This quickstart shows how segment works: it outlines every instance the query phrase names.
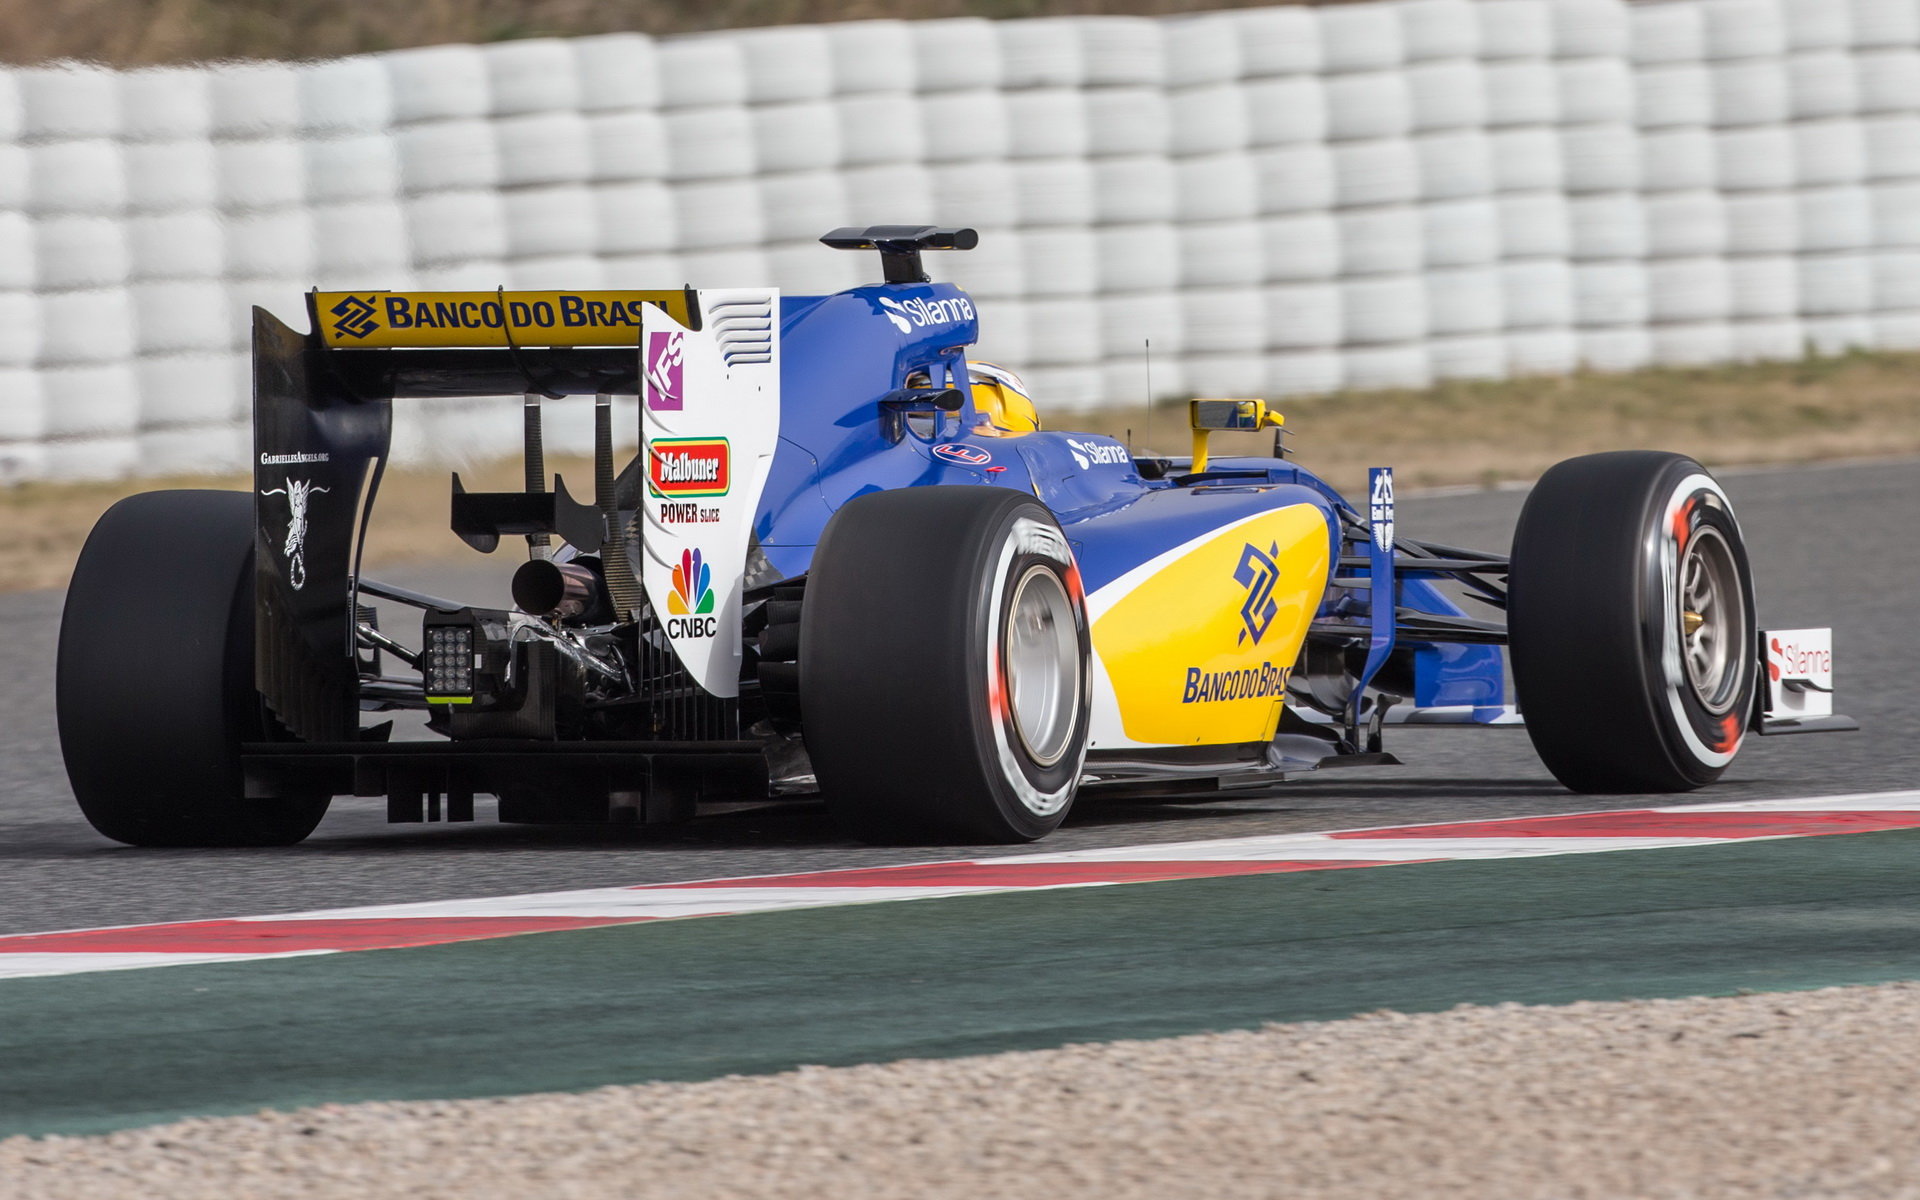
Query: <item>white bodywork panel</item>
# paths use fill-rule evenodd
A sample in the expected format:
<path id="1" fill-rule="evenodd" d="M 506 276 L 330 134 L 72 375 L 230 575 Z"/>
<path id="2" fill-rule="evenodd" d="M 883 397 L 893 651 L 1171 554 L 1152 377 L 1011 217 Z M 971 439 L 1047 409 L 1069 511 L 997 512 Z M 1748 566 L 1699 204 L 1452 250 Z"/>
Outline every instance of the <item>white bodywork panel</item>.
<path id="1" fill-rule="evenodd" d="M 682 664 L 703 688 L 719 697 L 737 697 L 742 650 L 740 643 L 742 584 L 755 514 L 772 462 L 780 425 L 779 293 L 769 289 L 728 289 L 698 292 L 703 329 L 691 331 L 654 305 L 646 307 L 641 334 L 641 433 L 646 482 L 641 511 L 641 579 L 651 605 Z"/>

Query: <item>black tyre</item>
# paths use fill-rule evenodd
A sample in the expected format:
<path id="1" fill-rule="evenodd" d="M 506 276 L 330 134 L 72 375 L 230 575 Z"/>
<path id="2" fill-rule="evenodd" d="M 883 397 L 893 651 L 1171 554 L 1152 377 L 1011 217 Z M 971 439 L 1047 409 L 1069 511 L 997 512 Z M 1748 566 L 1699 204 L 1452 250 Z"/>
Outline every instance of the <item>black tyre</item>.
<path id="1" fill-rule="evenodd" d="M 1670 792 L 1694 789 L 1717 780 L 1739 751 L 1753 706 L 1757 664 L 1753 593 L 1746 549 L 1731 504 L 1713 476 L 1692 459 L 1664 452 L 1630 451 L 1590 455 L 1557 464 L 1539 480 L 1522 510 L 1514 537 L 1508 616 L 1513 677 L 1527 729 L 1543 762 L 1564 785 L 1581 792 Z"/>
<path id="2" fill-rule="evenodd" d="M 873 841 L 944 839 L 1013 843 L 1041 838 L 1062 822 L 1077 792 L 1086 753 L 1090 659 L 1084 599 L 1069 547 L 1049 511 L 1028 495 L 992 487 L 938 486 L 875 493 L 846 503 L 828 524 L 809 570 L 801 613 L 799 676 L 803 738 L 827 804 L 849 833 Z"/>
<path id="3" fill-rule="evenodd" d="M 56 709 L 64 760 L 80 810 L 101 834 L 139 846 L 289 845 L 307 837 L 325 813 L 331 797 L 247 801 L 244 795 L 238 749 L 241 742 L 268 740 L 271 724 L 253 683 L 253 529 L 251 497 L 243 492 L 162 491 L 122 499 L 100 518 L 82 550 L 67 594 L 58 646 Z"/>

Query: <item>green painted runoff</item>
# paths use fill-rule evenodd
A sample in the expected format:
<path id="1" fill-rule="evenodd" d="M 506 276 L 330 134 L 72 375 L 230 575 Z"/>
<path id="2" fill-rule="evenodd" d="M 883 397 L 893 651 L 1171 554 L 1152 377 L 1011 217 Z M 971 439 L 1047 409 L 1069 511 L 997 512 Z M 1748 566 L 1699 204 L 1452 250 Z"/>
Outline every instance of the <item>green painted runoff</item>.
<path id="1" fill-rule="evenodd" d="M 1718 994 L 1920 979 L 1920 830 L 1701 847 L 1378 868 L 969 897 L 669 922 L 411 949 L 0 982 L 0 1134 L 95 1132 L 174 1119 L 327 1102 L 496 1095 L 921 1057 L 941 1057 L 1347 1016 L 1381 1008 L 1436 1010 L 1459 1004 Z"/>

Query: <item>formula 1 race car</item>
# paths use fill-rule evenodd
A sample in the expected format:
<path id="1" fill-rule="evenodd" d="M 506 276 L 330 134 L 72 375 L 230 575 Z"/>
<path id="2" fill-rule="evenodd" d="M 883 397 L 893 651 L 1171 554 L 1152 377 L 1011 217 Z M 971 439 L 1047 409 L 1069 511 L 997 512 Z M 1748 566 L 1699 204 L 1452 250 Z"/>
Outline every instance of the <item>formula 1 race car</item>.
<path id="1" fill-rule="evenodd" d="M 162 491 L 127 498 L 103 516 L 80 554 L 60 631 L 57 706 L 64 757 L 81 811 L 106 836 L 137 845 L 284 844 L 305 838 L 337 795 L 384 797 L 390 821 L 472 820 L 476 792 L 495 795 L 505 822 L 658 822 L 685 819 L 702 801 L 819 795 L 850 832 L 867 839 L 1032 840 L 1056 828 L 1081 793 L 1192 794 L 1337 766 L 1389 764 L 1384 726 L 1519 724 L 1504 691 L 1506 653 L 1529 735 L 1555 777 L 1579 792 L 1677 792 L 1713 782 L 1751 734 L 1853 727 L 1832 713 L 1828 631 L 1758 631 L 1746 549 L 1727 494 L 1703 467 L 1672 453 L 1619 452 L 1574 459 L 1549 470 L 1527 499 L 1509 558 L 1397 536 L 1392 472 L 1378 468 L 1357 505 L 1283 453 L 1280 416 L 1260 400 L 1192 400 L 1192 458 L 1146 457 L 1113 437 L 1043 430 L 1015 375 L 966 360 L 979 326 L 972 299 L 924 274 L 923 251 L 971 249 L 973 230 L 886 225 L 827 234 L 829 248 L 878 252 L 885 282 L 825 296 L 782 296 L 766 288 L 633 292 L 311 293 L 308 333 L 254 310 L 255 459 L 253 492 Z M 360 573 L 360 541 L 389 453 L 392 404 L 409 398 L 525 395 L 525 491 L 476 492 L 452 477 L 451 529 L 478 552 L 524 537 L 530 556 L 512 572 L 513 612 L 422 594 Z M 542 399 L 597 396 L 594 491 L 581 501 L 543 463 Z M 1210 456 L 1210 433 L 1276 428 L 1272 458 Z M 638 397 L 640 455 L 616 471 L 613 397 Z M 391 710 L 424 713 L 424 734 L 394 738 Z M 393 606 L 418 611 L 418 636 L 392 625 Z M 1476 602 L 1505 620 L 1469 616 L 1454 598 Z"/>

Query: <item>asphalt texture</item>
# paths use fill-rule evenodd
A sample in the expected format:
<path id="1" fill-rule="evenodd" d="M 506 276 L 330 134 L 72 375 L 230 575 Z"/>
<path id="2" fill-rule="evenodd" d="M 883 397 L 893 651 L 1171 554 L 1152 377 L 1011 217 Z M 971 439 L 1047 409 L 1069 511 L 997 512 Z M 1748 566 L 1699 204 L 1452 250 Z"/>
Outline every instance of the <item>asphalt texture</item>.
<path id="1" fill-rule="evenodd" d="M 380 801 L 339 799 L 313 837 L 298 847 L 266 850 L 144 850 L 120 846 L 95 834 L 78 813 L 67 787 L 52 712 L 54 650 L 62 599 L 59 593 L 0 595 L 0 933 L 296 911 L 317 908 L 1020 853 L 1023 847 L 866 847 L 841 834 L 818 804 L 742 807 L 668 829 L 500 826 L 483 799 L 474 825 L 387 825 Z M 1902 789 L 1920 782 L 1920 715 L 1911 699 L 1920 661 L 1911 608 L 1920 576 L 1920 460 L 1723 473 L 1753 555 L 1761 627 L 1834 626 L 1839 709 L 1861 720 L 1863 733 L 1751 740 L 1723 782 L 1698 796 L 1715 801 Z M 1265 790 L 1194 804 L 1087 802 L 1044 845 L 1048 850 L 1636 806 L 1641 798 L 1579 796 L 1561 789 L 1541 767 L 1520 730 L 1392 730 L 1387 746 L 1408 764 L 1397 768 L 1327 772 Z M 1399 527 L 1406 535 L 1504 550 L 1524 492 L 1501 490 L 1402 498 Z M 513 561 L 504 554 L 463 567 L 385 573 L 393 579 L 474 602 L 499 602 Z M 165 703 L 166 680 L 155 678 L 155 703 Z"/>
<path id="2" fill-rule="evenodd" d="M 206 1115 L 354 1100 L 456 1098 L 770 1072 L 810 1063 L 830 1065 L 973 1054 L 1351 1016 L 1369 1010 L 1436 1011 L 1461 1003 L 1543 1003 L 1799 989 L 1906 979 L 1920 973 L 1920 944 L 1911 936 L 1920 830 L 1539 859 L 1446 863 L 911 902 L 639 925 L 415 949 L 11 981 L 0 996 L 0 1133 L 80 1133 Z"/>

